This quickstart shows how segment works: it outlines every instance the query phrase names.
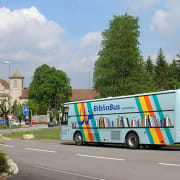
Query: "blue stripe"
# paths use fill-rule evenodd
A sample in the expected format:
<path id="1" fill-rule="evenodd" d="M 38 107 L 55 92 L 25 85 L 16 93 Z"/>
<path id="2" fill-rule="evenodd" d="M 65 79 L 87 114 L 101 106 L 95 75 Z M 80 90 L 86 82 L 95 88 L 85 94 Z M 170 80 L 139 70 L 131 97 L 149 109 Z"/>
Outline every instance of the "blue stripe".
<path id="1" fill-rule="evenodd" d="M 141 112 L 140 114 L 141 116 L 141 120 L 143 118 L 144 120 L 144 113 L 142 113 L 143 111 L 138 97 L 135 97 L 136 102 L 139 112 Z M 154 144 L 154 141 L 150 132 L 149 128 L 145 128 L 147 134 L 150 142 L 150 144 Z"/>
<path id="2" fill-rule="evenodd" d="M 85 137 L 81 123 L 81 122 L 78 110 L 77 104 L 74 104 L 75 113 L 76 115 L 79 127 L 81 133 L 83 138 L 83 141 L 86 141 Z"/>
<path id="3" fill-rule="evenodd" d="M 97 142 L 101 142 L 100 136 L 98 130 L 96 126 L 96 123 L 94 118 L 92 109 L 91 104 L 90 102 L 87 103 L 89 114 L 91 117 L 91 121 L 94 131 Z"/>
<path id="4" fill-rule="evenodd" d="M 164 118 L 165 118 L 160 105 L 159 101 L 157 97 L 157 95 L 153 95 L 153 99 L 155 103 L 156 107 L 157 110 L 160 117 L 160 120 L 161 118 L 164 126 Z M 174 144 L 174 141 L 171 133 L 169 129 L 170 128 L 164 128 L 168 139 L 170 144 Z"/>

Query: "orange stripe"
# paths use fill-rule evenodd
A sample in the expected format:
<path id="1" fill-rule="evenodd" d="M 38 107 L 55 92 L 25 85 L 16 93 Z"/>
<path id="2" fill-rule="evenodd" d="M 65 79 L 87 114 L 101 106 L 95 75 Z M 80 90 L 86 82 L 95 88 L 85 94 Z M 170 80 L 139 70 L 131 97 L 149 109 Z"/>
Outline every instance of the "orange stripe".
<path id="1" fill-rule="evenodd" d="M 93 137 L 93 136 L 90 129 L 88 128 L 90 128 L 89 124 L 87 125 L 85 124 L 87 128 L 88 133 L 90 142 L 94 142 Z M 82 111 L 84 112 L 82 112 L 84 116 L 86 122 L 87 120 L 88 122 L 88 119 L 86 115 L 84 104 L 85 103 L 81 103 Z"/>
<path id="2" fill-rule="evenodd" d="M 155 117 L 155 115 L 153 111 L 153 109 L 151 105 L 151 103 L 149 97 L 150 96 L 144 96 L 145 101 L 148 109 L 148 111 L 151 111 L 149 113 L 151 114 L 149 115 Z M 161 131 L 160 128 L 155 128 L 157 134 L 160 142 L 160 144 L 165 145 L 165 141 Z"/>

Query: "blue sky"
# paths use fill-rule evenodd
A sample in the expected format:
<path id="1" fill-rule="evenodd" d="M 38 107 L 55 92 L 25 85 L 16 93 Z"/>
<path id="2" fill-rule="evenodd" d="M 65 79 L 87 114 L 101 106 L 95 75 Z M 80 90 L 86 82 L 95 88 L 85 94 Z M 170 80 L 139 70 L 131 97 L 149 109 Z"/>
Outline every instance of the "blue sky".
<path id="1" fill-rule="evenodd" d="M 92 76 L 94 63 L 98 57 L 97 53 L 100 49 L 101 40 L 102 40 L 101 32 L 108 28 L 109 22 L 113 17 L 113 15 L 121 15 L 127 12 L 129 14 L 139 18 L 140 30 L 140 50 L 145 60 L 149 55 L 155 61 L 159 48 L 162 48 L 166 56 L 167 61 L 170 63 L 180 51 L 180 37 L 179 33 L 180 27 L 180 23 L 179 19 L 180 13 L 179 9 L 180 5 L 180 0 L 125 0 L 39 0 L 0 0 L 0 57 L 1 61 L 8 60 L 12 62 L 11 67 L 11 72 L 18 71 L 25 77 L 25 86 L 28 86 L 32 78 L 34 72 L 37 67 L 43 64 L 47 64 L 53 66 L 66 72 L 71 81 L 72 88 L 89 88 L 89 70 L 91 80 L 90 84 L 92 87 Z M 8 80 L 8 66 L 2 63 L 0 65 L 0 78 Z"/>

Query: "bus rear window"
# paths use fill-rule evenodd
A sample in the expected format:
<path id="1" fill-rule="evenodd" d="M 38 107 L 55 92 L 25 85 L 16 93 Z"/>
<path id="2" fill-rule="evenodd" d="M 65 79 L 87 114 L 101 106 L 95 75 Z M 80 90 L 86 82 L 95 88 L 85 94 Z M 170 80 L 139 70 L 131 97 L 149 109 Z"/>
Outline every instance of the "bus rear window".
<path id="1" fill-rule="evenodd" d="M 69 108 L 67 107 L 65 107 L 63 111 L 62 123 L 60 124 L 65 125 L 69 124 L 68 123 L 68 112 Z"/>

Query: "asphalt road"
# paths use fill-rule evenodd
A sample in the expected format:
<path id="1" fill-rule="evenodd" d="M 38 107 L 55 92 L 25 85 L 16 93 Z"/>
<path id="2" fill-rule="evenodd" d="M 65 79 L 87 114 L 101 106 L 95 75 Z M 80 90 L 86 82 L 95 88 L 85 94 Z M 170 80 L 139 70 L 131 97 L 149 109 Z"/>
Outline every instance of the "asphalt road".
<path id="1" fill-rule="evenodd" d="M 18 164 L 19 172 L 17 176 L 9 178 L 15 180 L 24 180 L 22 179 L 31 180 L 60 180 L 82 180 L 87 179 L 98 180 L 102 179 L 111 180 L 157 180 L 180 180 L 180 147 L 168 148 L 164 148 L 159 150 L 153 149 L 130 150 L 116 146 L 99 146 L 95 145 L 77 146 L 71 143 L 63 143 L 59 141 L 33 140 L 29 141 L 21 140 L 12 140 L 10 141 L 6 141 L 0 145 L 0 150 L 5 152 Z"/>

